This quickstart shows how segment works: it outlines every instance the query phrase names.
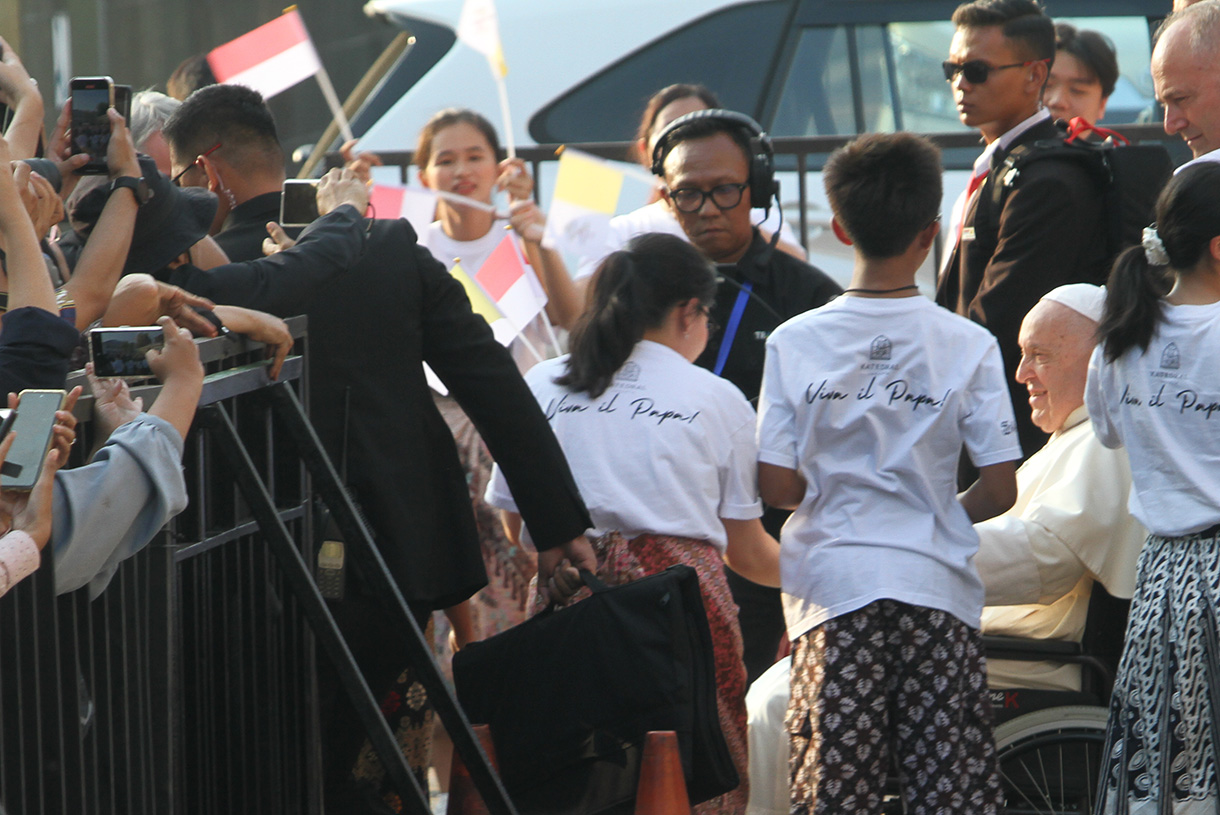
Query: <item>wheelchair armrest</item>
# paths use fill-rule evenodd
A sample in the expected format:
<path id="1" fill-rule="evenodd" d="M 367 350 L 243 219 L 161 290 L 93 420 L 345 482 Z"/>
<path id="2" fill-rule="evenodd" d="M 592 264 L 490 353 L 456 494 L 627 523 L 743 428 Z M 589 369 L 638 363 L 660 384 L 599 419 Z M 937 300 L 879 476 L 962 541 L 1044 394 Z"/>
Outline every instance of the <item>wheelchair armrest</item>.
<path id="1" fill-rule="evenodd" d="M 1064 640 L 1045 640 L 993 635 L 983 635 L 982 640 L 985 652 L 988 657 L 1026 661 L 1055 660 L 1081 656 L 1082 652 L 1080 643 Z"/>

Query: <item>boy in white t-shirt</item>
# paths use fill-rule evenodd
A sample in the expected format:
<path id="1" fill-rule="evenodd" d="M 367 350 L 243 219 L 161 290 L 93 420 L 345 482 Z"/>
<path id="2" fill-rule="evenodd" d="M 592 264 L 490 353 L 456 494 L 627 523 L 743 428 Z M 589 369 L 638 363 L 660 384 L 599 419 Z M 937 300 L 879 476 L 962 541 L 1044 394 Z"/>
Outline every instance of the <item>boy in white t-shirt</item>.
<path id="1" fill-rule="evenodd" d="M 938 150 L 920 137 L 901 133 L 866 135 L 833 154 L 823 171 L 837 235 L 857 251 L 852 283 L 841 298 L 782 324 L 768 340 L 758 424 L 760 492 L 767 504 L 796 510 L 782 531 L 781 568 L 786 620 L 793 647 L 792 690 L 787 722 L 791 740 L 790 775 L 793 813 L 876 813 L 895 757 L 911 813 L 998 814 L 1001 803 L 979 634 L 983 589 L 972 561 L 979 543 L 971 523 L 1002 513 L 1016 500 L 1015 461 L 1021 455 L 997 342 L 986 330 L 920 296 L 913 278 L 938 233 L 941 175 Z M 963 446 L 981 472 L 978 483 L 956 495 L 957 462 Z"/>

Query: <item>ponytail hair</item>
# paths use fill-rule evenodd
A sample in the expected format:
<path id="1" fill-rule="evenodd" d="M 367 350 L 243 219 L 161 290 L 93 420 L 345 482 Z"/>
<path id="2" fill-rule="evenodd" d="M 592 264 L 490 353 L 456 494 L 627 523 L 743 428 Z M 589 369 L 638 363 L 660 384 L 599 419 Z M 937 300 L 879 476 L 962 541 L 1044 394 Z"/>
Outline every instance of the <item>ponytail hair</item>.
<path id="1" fill-rule="evenodd" d="M 1156 226 L 1151 238 L 1145 237 L 1145 245 L 1154 245 L 1158 239 L 1164 252 L 1150 251 L 1143 246 L 1131 247 L 1120 254 L 1108 278 L 1105 307 L 1098 331 L 1106 360 L 1112 363 L 1132 348 L 1147 349 L 1163 316 L 1163 298 L 1171 289 L 1176 278 L 1192 274 L 1207 251 L 1208 243 L 1220 233 L 1220 164 L 1210 162 L 1189 167 L 1174 175 L 1159 196 L 1155 209 Z M 1167 260 L 1167 264 L 1153 262 Z"/>
<path id="2" fill-rule="evenodd" d="M 1170 276 L 1166 267 L 1150 264 L 1144 246 L 1132 246 L 1123 251 L 1116 260 L 1107 280 L 1105 306 L 1098 332 L 1104 344 L 1104 354 L 1107 362 L 1114 362 L 1133 346 L 1146 350 L 1163 315 L 1163 298 L 1170 288 Z"/>
<path id="3" fill-rule="evenodd" d="M 557 384 L 576 392 L 584 392 L 595 398 L 604 393 L 645 332 L 662 325 L 672 308 L 695 297 L 706 306 L 713 301 L 716 288 L 715 273 L 708 261 L 690 243 L 671 235 L 651 233 L 633 239 L 624 250 L 613 252 L 598 267 L 591 286 L 586 309 L 572 331 L 566 372 L 555 380 Z"/>

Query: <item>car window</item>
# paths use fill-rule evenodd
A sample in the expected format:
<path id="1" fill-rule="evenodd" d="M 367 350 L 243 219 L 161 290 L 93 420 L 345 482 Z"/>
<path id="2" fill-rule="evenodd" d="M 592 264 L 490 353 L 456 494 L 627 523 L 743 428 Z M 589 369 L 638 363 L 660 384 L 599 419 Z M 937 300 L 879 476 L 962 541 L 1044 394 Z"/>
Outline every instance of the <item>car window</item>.
<path id="1" fill-rule="evenodd" d="M 888 132 L 900 129 L 931 133 L 961 129 L 948 85 L 944 81 L 939 64 L 944 60 L 953 31 L 951 23 L 938 21 L 884 25 L 812 26 L 801 29 L 770 126 L 774 136 L 846 135 L 868 131 Z M 853 94 L 853 81 L 859 85 L 859 106 Z"/>
<path id="2" fill-rule="evenodd" d="M 887 39 L 894 54 L 896 84 L 901 105 L 902 128 L 915 132 L 950 132 L 966 128 L 960 121 L 949 83 L 944 80 L 941 64 L 947 59 L 954 30 L 953 24 L 947 20 L 939 21 L 895 23 L 887 26 Z"/>
<path id="3" fill-rule="evenodd" d="M 801 31 L 782 86 L 776 111 L 770 123 L 765 124 L 773 136 L 837 135 L 855 133 L 854 108 L 846 26 L 820 26 L 807 28 Z"/>
<path id="4" fill-rule="evenodd" d="M 756 115 L 765 95 L 767 77 L 785 29 L 784 23 L 791 8 L 791 0 L 771 0 L 767 2 L 743 4 L 714 13 L 647 45 L 580 84 L 540 110 L 530 119 L 529 132 L 538 143 L 621 140 L 632 140 L 642 109 L 653 92 L 677 82 L 699 82 L 714 90 L 724 107 Z M 725 43 L 741 44 L 727 54 Z"/>

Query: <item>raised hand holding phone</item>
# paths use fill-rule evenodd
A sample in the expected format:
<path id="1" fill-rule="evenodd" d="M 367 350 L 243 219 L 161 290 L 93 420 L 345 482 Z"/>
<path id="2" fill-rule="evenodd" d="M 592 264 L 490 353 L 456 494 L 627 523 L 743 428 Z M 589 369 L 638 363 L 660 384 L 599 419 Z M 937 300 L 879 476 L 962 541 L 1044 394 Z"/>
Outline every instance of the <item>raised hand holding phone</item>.
<path id="1" fill-rule="evenodd" d="M 107 76 L 93 77 L 74 77 L 70 83 L 71 105 L 71 151 L 75 154 L 87 154 L 90 160 L 77 171 L 82 174 L 107 175 L 107 156 L 111 131 L 109 114 L 114 102 L 114 88 L 112 79 Z"/>

